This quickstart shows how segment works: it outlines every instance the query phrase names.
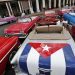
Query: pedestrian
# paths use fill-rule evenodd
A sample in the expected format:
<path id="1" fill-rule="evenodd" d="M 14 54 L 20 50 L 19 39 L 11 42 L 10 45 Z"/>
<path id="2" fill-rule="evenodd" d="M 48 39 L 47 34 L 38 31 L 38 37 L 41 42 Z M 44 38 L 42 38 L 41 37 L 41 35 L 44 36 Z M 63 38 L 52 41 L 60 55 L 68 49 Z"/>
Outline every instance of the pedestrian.
<path id="1" fill-rule="evenodd" d="M 24 17 L 25 15 L 25 10 L 24 10 L 21 15 L 21 17 Z"/>
<path id="2" fill-rule="evenodd" d="M 59 18 L 56 24 L 57 25 L 59 25 L 67 27 L 68 21 L 66 21 L 62 18 Z"/>

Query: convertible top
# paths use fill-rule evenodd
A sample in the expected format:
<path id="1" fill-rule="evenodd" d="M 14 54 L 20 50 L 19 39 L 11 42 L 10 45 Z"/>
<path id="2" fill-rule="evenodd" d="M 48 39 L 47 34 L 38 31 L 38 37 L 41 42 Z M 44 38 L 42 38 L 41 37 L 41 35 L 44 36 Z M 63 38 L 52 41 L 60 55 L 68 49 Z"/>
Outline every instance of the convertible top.
<path id="1" fill-rule="evenodd" d="M 40 26 L 36 27 L 36 29 L 32 31 L 28 37 L 30 38 L 28 39 L 36 39 L 34 40 L 38 39 L 37 40 L 41 39 L 42 40 L 46 39 L 47 40 L 52 39 L 63 40 L 61 39 L 65 40 L 70 39 L 70 35 L 68 31 L 61 26 L 52 25 L 54 26 L 51 25 L 49 26 Z M 34 36 L 34 37 L 33 38 L 33 36 Z"/>

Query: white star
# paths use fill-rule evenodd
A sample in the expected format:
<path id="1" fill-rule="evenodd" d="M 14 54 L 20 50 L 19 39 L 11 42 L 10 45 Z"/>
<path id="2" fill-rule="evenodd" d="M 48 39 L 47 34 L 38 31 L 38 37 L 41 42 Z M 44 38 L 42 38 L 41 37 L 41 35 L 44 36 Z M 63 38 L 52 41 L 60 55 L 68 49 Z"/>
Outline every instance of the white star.
<path id="1" fill-rule="evenodd" d="M 43 48 L 42 46 L 43 50 L 44 51 L 48 51 L 50 50 L 48 49 L 52 47 L 48 47 L 46 44 Z"/>

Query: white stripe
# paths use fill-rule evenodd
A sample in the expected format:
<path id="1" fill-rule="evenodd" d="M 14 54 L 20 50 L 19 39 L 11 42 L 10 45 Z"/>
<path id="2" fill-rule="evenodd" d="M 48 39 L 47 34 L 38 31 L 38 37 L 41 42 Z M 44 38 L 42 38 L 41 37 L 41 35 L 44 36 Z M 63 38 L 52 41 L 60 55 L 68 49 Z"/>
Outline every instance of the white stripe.
<path id="1" fill-rule="evenodd" d="M 39 75 L 39 69 L 38 71 L 39 65 L 39 58 L 40 54 L 33 48 L 31 48 L 30 52 L 29 52 L 27 60 L 27 64 L 28 70 L 30 74 L 35 75 L 38 73 Z"/>
<path id="2" fill-rule="evenodd" d="M 51 56 L 51 71 L 52 69 L 51 74 L 52 75 L 65 75 L 66 68 L 65 57 L 64 59 L 64 54 L 62 49 L 59 50 L 53 54 Z"/>

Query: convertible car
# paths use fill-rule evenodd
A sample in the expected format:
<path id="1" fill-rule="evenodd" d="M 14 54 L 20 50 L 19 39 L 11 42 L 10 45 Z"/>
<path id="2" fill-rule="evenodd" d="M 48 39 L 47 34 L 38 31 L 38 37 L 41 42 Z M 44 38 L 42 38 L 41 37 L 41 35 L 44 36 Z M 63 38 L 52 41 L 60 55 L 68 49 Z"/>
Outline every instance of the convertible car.
<path id="1" fill-rule="evenodd" d="M 28 18 L 22 18 L 18 19 L 18 22 L 14 24 L 13 24 L 4 30 L 4 33 L 7 35 L 12 36 L 10 35 L 15 35 L 21 37 L 26 37 L 26 36 L 30 31 L 32 29 L 35 27 L 35 23 L 39 20 L 39 17 L 35 16 L 34 17 Z"/>
<path id="2" fill-rule="evenodd" d="M 9 16 L 11 17 L 0 18 L 0 25 L 1 25 L 11 22 L 16 21 L 18 19 L 14 16 Z"/>
<path id="3" fill-rule="evenodd" d="M 51 26 L 39 26 L 34 29 L 25 40 L 24 42 L 14 57 L 11 62 L 11 64 L 16 64 L 15 67 L 15 73 L 18 75 L 75 75 L 75 43 L 72 38 L 68 31 L 67 32 L 66 28 L 61 27 L 63 26 L 49 25 Z"/>
<path id="4" fill-rule="evenodd" d="M 44 17 L 40 19 L 37 23 L 39 25 L 56 25 L 56 23 L 58 20 L 58 19 L 55 15 L 54 17 L 50 16 L 44 16 Z"/>
<path id="5" fill-rule="evenodd" d="M 46 11 L 45 12 L 45 16 L 55 17 L 58 16 L 56 11 L 54 10 L 48 10 Z"/>
<path id="6" fill-rule="evenodd" d="M 68 13 L 72 11 L 72 9 L 68 8 L 62 8 L 62 9 L 58 11 L 58 15 L 63 15 L 64 13 Z"/>
<path id="7" fill-rule="evenodd" d="M 71 34 L 75 39 L 75 13 L 65 13 L 63 16 L 65 20 L 67 20 L 69 24 L 69 29 Z"/>
<path id="8" fill-rule="evenodd" d="M 11 52 L 12 52 L 14 48 L 17 44 L 18 42 L 18 38 L 16 37 L 9 37 L 11 38 L 7 37 L 0 37 L 0 75 L 4 75 L 3 74 L 5 71 L 6 66 L 9 61 L 9 56 Z"/>

